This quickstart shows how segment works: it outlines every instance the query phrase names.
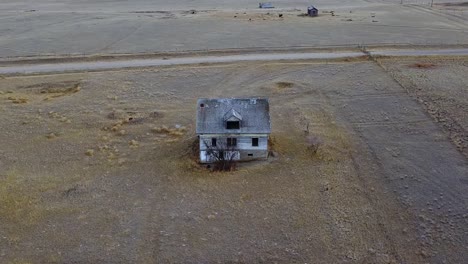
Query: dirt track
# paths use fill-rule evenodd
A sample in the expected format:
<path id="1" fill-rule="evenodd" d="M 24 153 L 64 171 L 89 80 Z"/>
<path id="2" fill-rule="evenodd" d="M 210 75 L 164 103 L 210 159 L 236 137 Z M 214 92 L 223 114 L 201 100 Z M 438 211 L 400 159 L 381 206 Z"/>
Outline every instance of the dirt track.
<path id="1" fill-rule="evenodd" d="M 462 263 L 467 261 L 468 173 L 467 160 L 411 94 L 374 62 L 338 63 L 276 63 L 270 62 L 210 66 L 157 68 L 140 70 L 18 77 L 0 79 L 2 126 L 0 161 L 0 215 L 2 219 L 0 246 L 0 261 L 49 262 L 146 262 L 171 263 L 227 262 L 402 263 Z M 276 157 L 265 163 L 250 163 L 229 174 L 208 173 L 191 160 L 190 147 L 193 137 L 195 101 L 197 97 L 254 96 L 270 97 Z M 438 66 L 427 75 L 446 79 L 443 91 L 459 86 L 446 77 L 466 70 L 466 61 L 460 60 L 455 68 Z M 315 157 L 304 148 L 304 130 L 308 123 L 313 134 L 323 139 L 324 145 Z M 412 62 L 396 64 L 391 61 L 383 61 L 387 67 L 409 68 L 407 74 L 412 74 Z M 151 128 L 163 126 L 173 127 L 179 125 L 186 128 L 167 134 Z M 443 61 L 436 65 L 452 65 Z M 464 115 L 456 115 L 466 123 Z"/>
<path id="2" fill-rule="evenodd" d="M 468 56 L 468 49 L 464 48 L 427 49 L 410 49 L 406 48 L 382 49 L 373 48 L 365 51 L 367 52 L 353 50 L 344 50 L 340 52 L 329 50 L 315 50 L 315 52 L 290 52 L 288 53 L 270 52 L 230 55 L 212 55 L 192 57 L 176 57 L 172 58 L 165 56 L 161 58 L 127 59 L 123 56 L 117 56 L 111 60 L 105 60 L 98 57 L 88 58 L 92 61 L 73 61 L 73 59 L 68 59 L 71 62 L 55 63 L 43 63 L 42 60 L 29 60 L 25 62 L 17 61 L 4 61 L 4 66 L 0 66 L 0 74 L 8 75 L 23 74 L 35 74 L 92 71 L 112 70 L 161 66 L 165 66 L 224 63 L 247 62 L 255 61 L 259 62 L 278 61 L 321 60 L 339 60 L 348 61 L 354 59 L 367 59 L 367 56 L 379 57 L 432 56 L 445 56 L 449 57 L 464 56 Z M 67 60 L 67 58 L 56 58 L 55 60 Z"/>

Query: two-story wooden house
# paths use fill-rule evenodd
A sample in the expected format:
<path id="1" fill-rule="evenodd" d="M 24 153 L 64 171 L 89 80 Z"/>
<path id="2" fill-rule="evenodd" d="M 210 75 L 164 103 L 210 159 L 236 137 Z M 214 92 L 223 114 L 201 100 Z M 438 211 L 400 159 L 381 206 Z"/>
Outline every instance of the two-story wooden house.
<path id="1" fill-rule="evenodd" d="M 265 98 L 233 98 L 229 99 L 199 99 L 197 105 L 197 117 L 196 132 L 199 136 L 200 152 L 200 161 L 203 163 L 209 163 L 215 161 L 208 149 L 225 148 L 230 154 L 234 154 L 234 160 L 245 161 L 243 160 L 264 159 L 268 157 L 268 140 L 271 129 L 269 110 L 269 101 Z"/>

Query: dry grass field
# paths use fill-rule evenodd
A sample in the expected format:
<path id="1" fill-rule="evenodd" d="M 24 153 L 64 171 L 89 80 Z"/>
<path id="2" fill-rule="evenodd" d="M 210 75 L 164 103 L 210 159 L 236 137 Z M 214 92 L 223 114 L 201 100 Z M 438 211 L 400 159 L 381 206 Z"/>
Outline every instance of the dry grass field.
<path id="1" fill-rule="evenodd" d="M 468 110 L 468 99 L 466 96 L 468 85 L 468 79 L 465 77 L 468 72 L 468 64 L 466 59 L 460 58 L 445 59 L 429 58 L 421 59 L 409 58 L 407 59 L 391 59 L 383 61 L 382 66 L 389 71 L 392 76 L 415 98 L 421 103 L 426 111 L 441 125 L 452 141 L 458 148 L 462 152 L 468 157 L 468 120 L 467 116 Z"/>
<path id="2" fill-rule="evenodd" d="M 246 63 L 204 66 L 188 66 L 86 73 L 9 77 L 0 78 L 0 146 L 0 263 L 356 263 L 462 263 L 467 261 L 468 223 L 468 168 L 466 159 L 447 135 L 446 131 L 417 99 L 420 94 L 433 98 L 452 98 L 465 110 L 467 105 L 460 93 L 467 91 L 465 78 L 448 78 L 466 71 L 466 61 L 459 60 L 456 65 L 448 61 L 385 61 L 380 62 L 387 70 L 373 62 L 295 63 Z M 272 139 L 275 156 L 266 161 L 241 164 L 235 172 L 213 173 L 197 164 L 191 149 L 195 136 L 194 132 L 196 99 L 200 97 L 242 97 L 263 96 L 271 98 Z M 324 141 L 317 154 L 308 151 L 304 131 L 309 123 L 310 133 Z M 442 106 L 465 130 L 466 116 L 454 108 L 451 100 L 441 100 Z M 409 78 L 424 91 L 411 91 L 396 80 Z M 437 96 L 429 85 L 440 78 L 445 81 L 437 92 L 447 97 Z M 434 63 L 434 68 L 408 67 L 416 63 Z"/>

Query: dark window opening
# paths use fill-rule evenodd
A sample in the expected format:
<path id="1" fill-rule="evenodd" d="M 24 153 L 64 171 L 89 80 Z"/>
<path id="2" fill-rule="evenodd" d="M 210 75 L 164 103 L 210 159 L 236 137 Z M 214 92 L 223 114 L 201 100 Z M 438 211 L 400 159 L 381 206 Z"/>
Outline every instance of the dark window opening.
<path id="1" fill-rule="evenodd" d="M 227 146 L 229 147 L 233 147 L 237 145 L 237 138 L 227 138 Z"/>
<path id="2" fill-rule="evenodd" d="M 227 129 L 239 129 L 240 127 L 240 122 L 238 121 L 227 121 L 226 126 Z"/>
<path id="3" fill-rule="evenodd" d="M 256 146 L 255 147 L 259 146 L 259 138 L 252 138 L 252 146 Z"/>
<path id="4" fill-rule="evenodd" d="M 211 145 L 214 147 L 216 147 L 217 143 L 217 139 L 216 138 L 212 138 L 211 141 Z"/>
<path id="5" fill-rule="evenodd" d="M 252 154 L 248 154 L 248 156 L 252 157 L 254 155 Z"/>
<path id="6" fill-rule="evenodd" d="M 203 104 L 200 104 L 201 109 L 202 108 L 206 106 L 202 103 Z"/>

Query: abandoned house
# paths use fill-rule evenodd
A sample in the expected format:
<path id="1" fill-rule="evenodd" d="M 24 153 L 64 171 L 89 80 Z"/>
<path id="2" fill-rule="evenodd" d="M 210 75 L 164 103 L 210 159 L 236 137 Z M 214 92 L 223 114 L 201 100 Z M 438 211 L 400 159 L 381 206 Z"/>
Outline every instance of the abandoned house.
<path id="1" fill-rule="evenodd" d="M 215 149 L 223 151 L 223 153 L 231 155 L 232 159 L 241 161 L 267 158 L 268 154 L 268 139 L 271 132 L 269 109 L 269 101 L 265 98 L 249 98 L 245 99 L 233 98 L 231 99 L 199 99 L 197 105 L 197 111 L 196 132 L 199 138 L 200 152 L 200 161 L 203 163 L 210 163 L 215 161 L 211 150 Z"/>
<path id="2" fill-rule="evenodd" d="M 307 9 L 308 16 L 318 16 L 318 10 L 317 8 L 313 6 L 309 6 Z"/>

